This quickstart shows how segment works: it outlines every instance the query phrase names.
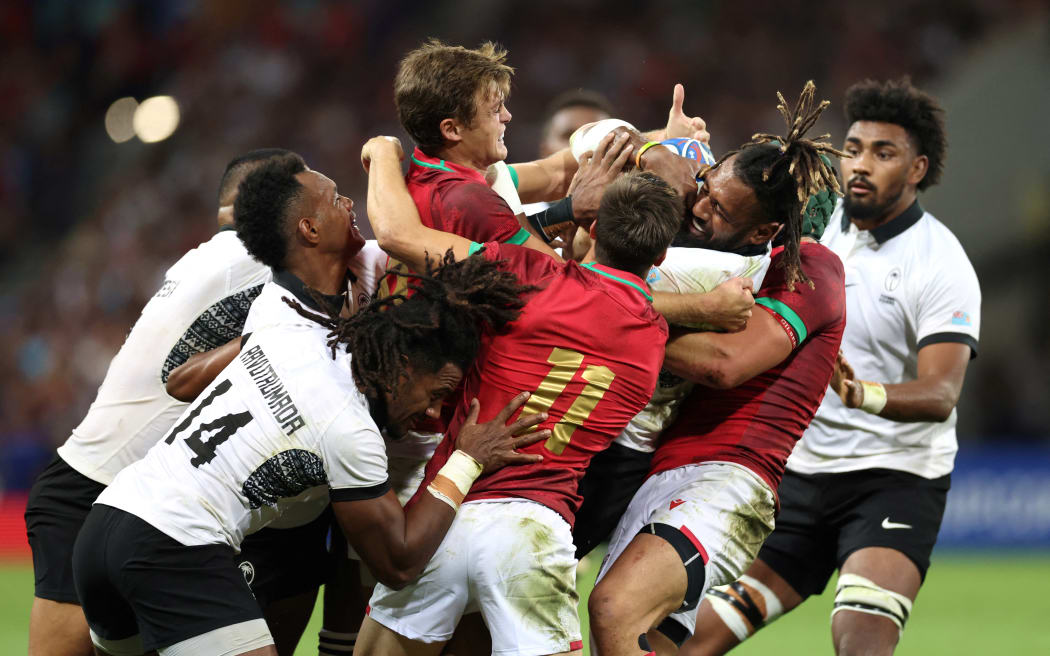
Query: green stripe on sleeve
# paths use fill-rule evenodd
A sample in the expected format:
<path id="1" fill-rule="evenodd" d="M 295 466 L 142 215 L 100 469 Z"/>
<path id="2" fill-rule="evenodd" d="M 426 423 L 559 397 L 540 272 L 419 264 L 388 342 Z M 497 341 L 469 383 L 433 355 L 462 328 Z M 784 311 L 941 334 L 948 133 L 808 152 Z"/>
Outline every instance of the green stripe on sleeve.
<path id="1" fill-rule="evenodd" d="M 519 185 L 519 178 L 517 172 L 513 166 L 508 165 L 508 169 L 510 173 L 515 189 L 518 189 Z"/>
<path id="2" fill-rule="evenodd" d="M 805 340 L 808 334 L 805 324 L 795 311 L 781 301 L 766 297 L 755 298 L 755 303 L 763 306 L 775 312 L 791 325 L 796 335 L 799 345 Z"/>
<path id="3" fill-rule="evenodd" d="M 525 228 L 521 228 L 517 233 L 510 238 L 504 241 L 503 243 L 511 244 L 516 245 L 520 245 L 526 242 L 531 235 Z"/>
<path id="4" fill-rule="evenodd" d="M 471 242 L 471 243 L 468 249 L 468 256 L 471 256 L 477 253 L 483 249 L 483 244 L 476 242 Z"/>

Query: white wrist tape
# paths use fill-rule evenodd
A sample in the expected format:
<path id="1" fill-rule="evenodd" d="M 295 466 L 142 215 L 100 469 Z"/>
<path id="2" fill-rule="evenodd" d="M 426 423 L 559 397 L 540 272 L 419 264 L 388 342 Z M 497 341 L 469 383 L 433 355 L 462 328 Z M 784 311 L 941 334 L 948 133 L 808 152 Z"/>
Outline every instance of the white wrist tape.
<path id="1" fill-rule="evenodd" d="M 467 494 L 472 484 L 481 474 L 483 467 L 471 456 L 460 450 L 455 450 L 439 471 L 428 487 L 428 491 L 436 498 L 450 505 L 454 510 L 458 508 Z"/>
<path id="2" fill-rule="evenodd" d="M 863 398 L 860 409 L 872 414 L 878 414 L 883 410 L 887 403 L 887 395 L 884 386 L 880 383 L 876 383 L 865 381 L 858 381 L 862 387 L 863 393 Z"/>
<path id="3" fill-rule="evenodd" d="M 576 130 L 570 137 L 570 149 L 577 162 L 585 152 L 594 151 L 605 136 L 617 128 L 623 126 L 635 131 L 634 126 L 624 120 L 610 118 L 586 125 Z"/>
<path id="4" fill-rule="evenodd" d="M 496 172 L 495 180 L 489 185 L 499 196 L 505 200 L 514 214 L 516 215 L 525 213 L 524 211 L 511 174 L 507 164 L 503 160 L 491 166 Z"/>

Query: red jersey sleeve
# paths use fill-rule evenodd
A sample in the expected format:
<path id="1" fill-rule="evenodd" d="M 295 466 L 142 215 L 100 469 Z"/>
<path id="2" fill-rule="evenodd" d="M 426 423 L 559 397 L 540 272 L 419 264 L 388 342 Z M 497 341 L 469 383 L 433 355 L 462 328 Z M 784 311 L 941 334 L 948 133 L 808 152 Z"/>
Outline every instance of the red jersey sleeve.
<path id="1" fill-rule="evenodd" d="M 774 316 L 791 339 L 793 348 L 797 348 L 808 336 L 837 321 L 842 316 L 845 302 L 844 295 L 821 293 L 821 289 L 844 289 L 844 270 L 840 259 L 826 247 L 818 244 L 807 243 L 801 245 L 800 254 L 803 270 L 813 284 L 798 281 L 792 290 L 788 287 L 784 270 L 775 261 L 756 296 L 755 303 Z"/>
<path id="2" fill-rule="evenodd" d="M 444 185 L 438 192 L 438 199 L 441 205 L 440 217 L 444 224 L 440 229 L 463 236 L 477 242 L 487 242 L 491 241 L 517 243 L 522 243 L 528 236 L 507 204 L 496 192 L 486 185 L 480 183 L 458 181 L 454 184 Z"/>

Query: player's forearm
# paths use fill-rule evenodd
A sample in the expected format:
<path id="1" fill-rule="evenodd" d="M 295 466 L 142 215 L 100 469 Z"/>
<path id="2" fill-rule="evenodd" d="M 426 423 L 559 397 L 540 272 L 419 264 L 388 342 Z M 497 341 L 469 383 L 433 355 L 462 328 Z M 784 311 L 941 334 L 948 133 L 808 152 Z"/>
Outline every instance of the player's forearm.
<path id="1" fill-rule="evenodd" d="M 720 315 L 712 305 L 714 300 L 710 292 L 702 293 L 687 293 L 683 294 L 670 292 L 653 292 L 653 306 L 670 324 L 681 325 L 692 325 L 706 323 L 713 323 Z"/>
<path id="2" fill-rule="evenodd" d="M 379 246 L 389 254 L 405 263 L 414 270 L 423 271 L 428 256 L 432 259 L 439 257 L 449 248 L 453 248 L 457 259 L 466 258 L 471 241 L 458 236 L 434 230 L 423 225 L 414 202 L 401 176 L 399 161 L 394 153 L 380 151 L 374 155 L 370 167 L 367 199 L 369 218 Z"/>
<path id="3" fill-rule="evenodd" d="M 947 421 L 958 401 L 959 394 L 952 382 L 940 377 L 928 377 L 898 384 L 884 384 L 886 395 L 886 406 L 877 414 L 884 418 L 900 422 L 942 422 Z"/>
<path id="4" fill-rule="evenodd" d="M 193 355 L 185 362 L 170 373 L 165 386 L 167 393 L 175 399 L 185 402 L 192 402 L 221 372 L 239 353 L 243 337 L 238 337 L 226 344 L 210 351 Z"/>
<path id="5" fill-rule="evenodd" d="M 672 336 L 667 343 L 665 349 L 664 369 L 685 379 L 705 386 L 722 389 L 732 388 L 741 383 L 740 373 L 734 370 L 733 363 L 734 359 L 732 351 L 719 342 L 712 333 L 690 332 Z"/>
<path id="6" fill-rule="evenodd" d="M 518 195 L 524 203 L 559 200 L 567 195 L 569 186 L 578 168 L 578 164 L 572 154 L 570 149 L 566 148 L 540 160 L 513 165 L 518 177 Z"/>

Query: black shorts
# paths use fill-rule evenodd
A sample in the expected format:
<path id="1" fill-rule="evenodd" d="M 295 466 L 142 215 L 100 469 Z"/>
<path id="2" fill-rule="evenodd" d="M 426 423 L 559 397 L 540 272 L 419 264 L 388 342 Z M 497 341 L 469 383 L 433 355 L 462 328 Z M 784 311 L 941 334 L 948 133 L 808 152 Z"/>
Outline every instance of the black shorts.
<path id="1" fill-rule="evenodd" d="M 29 493 L 25 514 L 27 537 L 32 552 L 36 597 L 66 603 L 79 604 L 74 583 L 72 563 L 73 544 L 94 502 L 105 486 L 77 472 L 57 455 L 37 479 Z"/>
<path id="2" fill-rule="evenodd" d="M 768 565 L 791 585 L 803 598 L 823 592 L 832 573 L 856 550 L 871 547 L 887 547 L 899 551 L 912 560 L 925 578 L 944 512 L 950 481 L 950 475 L 931 480 L 897 470 L 874 469 L 838 474 L 802 475 L 786 471 L 779 488 L 780 510 L 774 530 L 765 542 L 757 557 Z"/>
<path id="3" fill-rule="evenodd" d="M 94 505 L 86 520 L 74 547 L 73 560 L 77 591 L 89 625 L 94 632 L 105 640 L 123 640 L 140 634 L 145 651 L 166 647 L 213 630 L 264 617 L 240 569 L 233 548 L 227 545 L 184 546 L 136 516 L 106 505 Z"/>
<path id="4" fill-rule="evenodd" d="M 605 450 L 594 456 L 579 484 L 578 492 L 583 498 L 582 505 L 575 515 L 573 538 L 578 559 L 590 552 L 600 543 L 608 538 L 615 528 L 634 495 L 645 480 L 652 458 L 652 453 L 642 452 L 614 443 Z"/>
<path id="5" fill-rule="evenodd" d="M 316 589 L 331 579 L 334 569 L 333 557 L 329 554 L 328 545 L 329 530 L 333 527 L 333 514 L 330 505 L 315 520 L 302 526 L 284 529 L 267 527 L 247 536 L 242 543 L 237 563 L 260 605 L 264 608 L 270 603 Z"/>

